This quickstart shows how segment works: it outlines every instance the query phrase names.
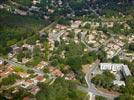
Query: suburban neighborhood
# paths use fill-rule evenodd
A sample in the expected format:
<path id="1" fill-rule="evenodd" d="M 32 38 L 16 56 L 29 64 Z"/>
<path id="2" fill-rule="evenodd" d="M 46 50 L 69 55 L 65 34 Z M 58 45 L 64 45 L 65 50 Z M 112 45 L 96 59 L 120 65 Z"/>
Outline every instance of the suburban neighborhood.
<path id="1" fill-rule="evenodd" d="M 133 0 L 119 1 L 111 0 L 113 1 L 97 0 L 72 0 L 68 1 L 64 0 L 4 0 L 0 2 L 0 38 L 1 36 L 0 44 L 0 100 L 133 100 L 134 98 L 134 31 Z"/>

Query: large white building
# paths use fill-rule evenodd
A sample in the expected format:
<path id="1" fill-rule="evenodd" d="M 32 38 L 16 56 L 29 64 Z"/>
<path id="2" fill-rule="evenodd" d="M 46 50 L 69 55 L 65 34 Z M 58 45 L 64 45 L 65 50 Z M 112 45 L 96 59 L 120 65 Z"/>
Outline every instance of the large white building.
<path id="1" fill-rule="evenodd" d="M 112 71 L 116 71 L 114 72 L 119 71 L 122 69 L 123 64 L 112 64 Z"/>
<path id="2" fill-rule="evenodd" d="M 115 72 L 121 71 L 126 79 L 127 76 L 131 76 L 131 73 L 127 65 L 122 64 L 118 64 L 106 63 L 100 63 L 100 69 L 103 70 L 107 70 Z"/>
<path id="3" fill-rule="evenodd" d="M 131 76 L 131 73 L 127 65 L 124 65 L 122 68 L 123 75 L 124 75 L 126 79 L 127 76 Z"/>
<path id="4" fill-rule="evenodd" d="M 122 68 L 123 64 L 118 64 L 106 63 L 100 63 L 100 69 L 103 70 L 108 70 L 116 72 L 116 71 L 120 71 Z"/>

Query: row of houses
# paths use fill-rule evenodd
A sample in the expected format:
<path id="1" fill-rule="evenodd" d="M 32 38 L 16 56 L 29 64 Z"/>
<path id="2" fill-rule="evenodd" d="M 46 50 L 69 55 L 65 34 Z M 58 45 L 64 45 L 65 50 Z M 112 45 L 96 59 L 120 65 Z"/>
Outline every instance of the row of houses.
<path id="1" fill-rule="evenodd" d="M 0 77 L 3 78 L 7 77 L 8 75 L 13 73 L 13 70 L 14 70 L 13 67 L 11 64 L 7 64 L 5 68 L 3 68 L 3 63 L 1 64 L 1 66 L 0 66 Z M 2 61 L 3 62 L 3 61 Z"/>
<path id="2" fill-rule="evenodd" d="M 105 45 L 104 50 L 107 54 L 107 58 L 112 58 L 116 55 L 121 51 L 123 46 L 124 46 L 125 42 L 124 44 L 123 40 L 119 39 L 112 39 L 112 41 L 110 40 L 106 46 Z"/>

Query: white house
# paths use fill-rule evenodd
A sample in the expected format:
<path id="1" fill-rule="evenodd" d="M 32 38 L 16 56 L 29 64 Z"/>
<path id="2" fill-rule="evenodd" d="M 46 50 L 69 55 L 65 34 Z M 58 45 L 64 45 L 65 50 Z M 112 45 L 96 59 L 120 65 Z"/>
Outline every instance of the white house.
<path id="1" fill-rule="evenodd" d="M 0 60 L 0 67 L 3 63 L 3 60 Z"/>
<path id="2" fill-rule="evenodd" d="M 124 81 L 114 80 L 113 83 L 115 85 L 121 86 L 125 86 L 125 82 Z"/>

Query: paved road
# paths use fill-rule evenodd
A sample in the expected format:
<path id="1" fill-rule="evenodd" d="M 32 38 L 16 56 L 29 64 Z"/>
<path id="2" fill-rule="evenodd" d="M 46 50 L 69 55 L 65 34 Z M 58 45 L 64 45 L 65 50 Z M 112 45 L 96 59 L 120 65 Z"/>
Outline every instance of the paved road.
<path id="1" fill-rule="evenodd" d="M 21 85 L 24 81 L 20 81 L 22 82 L 18 82 L 12 85 L 4 86 L 0 89 L 2 90 L 8 90 L 14 87 Z"/>
<path id="2" fill-rule="evenodd" d="M 97 51 L 99 49 L 97 48 L 93 48 L 87 45 L 84 40 L 80 41 L 87 47 L 89 51 Z"/>
<path id="3" fill-rule="evenodd" d="M 60 37 L 66 32 L 63 30 L 58 33 L 51 33 L 49 34 L 49 38 L 55 41 L 59 41 L 60 43 Z"/>
<path id="4" fill-rule="evenodd" d="M 8 63 L 12 64 L 12 65 L 20 67 L 26 70 L 32 70 L 36 73 L 38 73 L 44 75 L 44 72 L 35 68 L 31 68 L 24 65 L 20 64 L 17 62 L 11 61 L 13 60 L 8 60 Z"/>
<path id="5" fill-rule="evenodd" d="M 93 97 L 96 95 L 102 96 L 108 98 L 109 100 L 113 100 L 114 98 L 118 96 L 119 95 L 114 95 L 106 93 L 103 92 L 96 89 L 94 85 L 93 83 L 92 85 L 91 79 L 92 73 L 96 68 L 99 64 L 99 60 L 97 60 L 94 64 L 93 62 L 91 69 L 90 68 L 87 74 L 86 73 L 85 79 L 88 85 L 89 92 L 91 92 L 94 96 Z M 94 98 L 90 99 L 93 100 L 94 100 Z"/>
<path id="6" fill-rule="evenodd" d="M 100 17 L 100 16 L 95 10 L 90 7 L 90 9 L 99 19 Z"/>
<path id="7" fill-rule="evenodd" d="M 57 23 L 57 21 L 55 21 L 53 22 L 46 27 L 45 27 L 39 31 L 40 34 L 44 33 L 44 31 L 48 29 Z"/>
<path id="8" fill-rule="evenodd" d="M 12 65 L 20 67 L 26 70 L 32 70 L 36 73 L 38 73 L 44 75 L 44 72 L 41 70 L 39 70 L 35 68 L 31 68 L 21 64 L 12 60 L 4 59 L 5 58 L 0 58 L 1 60 L 6 61 L 10 64 L 12 64 Z"/>
<path id="9" fill-rule="evenodd" d="M 83 33 L 81 37 L 81 41 L 89 50 L 90 51 L 97 51 L 99 49 L 97 48 L 93 48 L 91 47 L 87 44 L 86 43 L 84 40 L 86 33 Z"/>

